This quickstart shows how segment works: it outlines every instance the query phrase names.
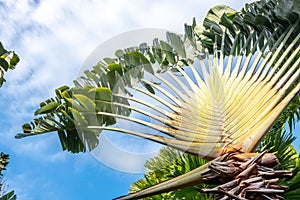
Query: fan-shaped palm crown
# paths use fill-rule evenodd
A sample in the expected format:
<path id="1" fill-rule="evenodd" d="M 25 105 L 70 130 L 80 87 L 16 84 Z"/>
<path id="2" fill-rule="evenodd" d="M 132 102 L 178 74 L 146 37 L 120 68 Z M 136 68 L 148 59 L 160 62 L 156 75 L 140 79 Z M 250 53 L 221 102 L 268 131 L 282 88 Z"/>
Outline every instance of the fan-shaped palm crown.
<path id="1" fill-rule="evenodd" d="M 235 151 L 242 152 L 252 152 L 256 147 L 291 100 L 299 93 L 300 87 L 299 78 L 300 46 L 299 21 L 283 29 L 276 26 L 271 34 L 263 29 L 219 29 L 212 25 L 211 29 L 216 30 L 221 34 L 212 34 L 214 44 L 210 50 L 203 39 L 201 43 L 195 42 L 195 35 L 186 27 L 187 37 L 183 38 L 173 33 L 167 33 L 169 43 L 155 40 L 153 48 L 145 47 L 120 54 L 117 62 L 113 60 L 106 60 L 106 64 L 100 63 L 86 73 L 87 78 L 83 78 L 81 83 L 75 81 L 76 87 L 71 89 L 64 87 L 57 90 L 56 100 L 51 99 L 41 105 L 35 114 L 46 114 L 43 118 L 39 118 L 31 125 L 27 124 L 23 126 L 25 134 L 19 134 L 18 137 L 53 131 L 58 131 L 64 148 L 75 152 L 82 151 L 83 143 L 87 143 L 90 150 L 98 145 L 97 138 L 100 130 L 116 131 L 144 138 L 208 159 L 222 158 L 227 152 Z M 119 199 L 132 199 L 139 198 L 192 185 L 201 182 L 201 173 L 208 166 L 204 166 L 187 174 L 166 182 Z M 79 144 L 77 135 L 80 135 L 83 142 Z"/>
<path id="2" fill-rule="evenodd" d="M 216 49 L 213 57 L 208 54 L 198 55 L 199 62 L 189 63 L 187 67 L 175 66 L 176 72 L 168 70 L 163 75 L 154 73 L 155 83 L 144 79 L 140 81 L 149 85 L 163 97 L 159 97 L 146 90 L 139 88 L 131 87 L 135 91 L 149 96 L 154 101 L 148 102 L 130 97 L 122 96 L 130 101 L 134 101 L 138 104 L 143 104 L 149 110 L 153 109 L 161 115 L 153 114 L 139 109 L 134 106 L 120 105 L 135 111 L 154 119 L 150 122 L 132 117 L 102 112 L 99 114 L 120 118 L 149 127 L 164 134 L 168 137 L 119 128 L 103 127 L 97 127 L 101 129 L 118 131 L 149 139 L 186 152 L 208 159 L 215 159 L 229 151 L 252 152 L 291 100 L 299 93 L 300 87 L 299 79 L 300 71 L 299 64 L 300 60 L 299 56 L 300 48 L 299 44 L 300 34 L 296 36 L 289 46 L 284 47 L 294 30 L 295 26 L 289 29 L 276 41 L 271 50 L 268 43 L 275 41 L 271 36 L 262 49 L 256 52 L 257 45 L 262 39 L 253 42 L 250 35 L 246 43 L 236 58 L 232 54 L 226 58 L 221 50 Z M 152 196 L 158 192 L 152 192 L 159 188 L 159 192 L 172 190 L 183 186 L 187 186 L 201 180 L 200 173 L 205 167 L 172 180 L 129 196 L 128 199 L 146 196 L 151 192 Z M 169 109 L 156 108 L 157 101 Z M 249 53 L 245 55 L 249 44 L 251 47 Z M 236 47 L 232 45 L 232 52 Z M 119 199 L 127 199 L 126 197 Z"/>
<path id="3" fill-rule="evenodd" d="M 283 48 L 293 31 L 294 27 L 293 27 L 275 42 L 272 49 L 268 49 L 269 43 L 275 40 L 271 36 L 262 49 L 256 52 L 257 44 L 261 41 L 261 37 L 252 44 L 251 35 L 237 57 L 224 57 L 222 50 L 215 50 L 214 57 L 208 54 L 198 55 L 199 62 L 189 63 L 187 67 L 174 66 L 174 68 L 163 73 L 153 73 L 150 77 L 155 82 L 142 77 L 141 82 L 150 86 L 162 96 L 156 95 L 145 89 L 133 86 L 127 86 L 129 90 L 135 91 L 135 96 L 144 95 L 151 98 L 151 102 L 118 93 L 112 94 L 134 103 L 134 106 L 113 102 L 113 106 L 126 108 L 151 118 L 151 122 L 125 115 L 107 112 L 98 112 L 99 115 L 105 115 L 126 120 L 143 125 L 167 135 L 167 137 L 120 128 L 100 126 L 91 126 L 87 128 L 118 131 L 149 139 L 201 157 L 213 159 L 223 154 L 228 148 L 250 153 L 256 148 L 260 140 L 266 133 L 283 110 L 298 92 L 300 87 L 299 83 L 291 89 L 299 76 L 299 52 L 300 46 L 294 46 L 299 43 L 300 34 L 295 38 L 287 48 Z M 246 49 L 251 45 L 251 51 L 245 57 Z M 158 114 L 151 113 L 145 110 L 155 110 Z M 139 109 L 138 105 L 142 105 L 147 109 Z M 165 109 L 154 105 L 161 105 L 169 109 Z M 237 47 L 233 46 L 232 51 Z"/>

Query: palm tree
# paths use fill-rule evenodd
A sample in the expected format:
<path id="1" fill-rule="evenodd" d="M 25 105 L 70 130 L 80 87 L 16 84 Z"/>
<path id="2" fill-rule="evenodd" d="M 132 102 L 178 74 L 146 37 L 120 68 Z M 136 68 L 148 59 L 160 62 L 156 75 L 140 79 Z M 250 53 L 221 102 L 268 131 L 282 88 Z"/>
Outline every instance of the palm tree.
<path id="1" fill-rule="evenodd" d="M 249 194 L 245 194 L 245 188 L 238 188 L 240 183 L 253 185 L 247 178 L 258 178 L 263 187 L 267 187 L 270 181 L 263 178 L 260 174 L 270 174 L 273 169 L 265 167 L 278 165 L 278 161 L 274 154 L 268 154 L 264 151 L 260 154 L 250 154 L 257 149 L 278 118 L 283 125 L 287 121 L 295 123 L 295 116 L 299 116 L 299 62 L 299 37 L 299 7 L 296 0 L 289 0 L 288 9 L 282 1 L 271 0 L 256 2 L 248 5 L 239 13 L 225 6 L 217 6 L 211 9 L 202 24 L 185 25 L 185 36 L 180 36 L 173 33 L 167 33 L 167 41 L 154 40 L 152 48 L 146 45 L 124 51 L 117 51 L 116 58 L 104 60 L 85 73 L 73 88 L 64 86 L 56 90 L 56 97 L 43 102 L 34 114 L 42 116 L 23 126 L 24 133 L 16 136 L 18 138 L 50 132 L 57 131 L 64 150 L 68 150 L 74 153 L 94 149 L 98 144 L 97 136 L 104 130 L 121 132 L 151 140 L 193 155 L 213 161 L 183 175 L 119 199 L 136 199 L 187 187 L 209 181 L 224 181 L 237 178 L 238 182 L 233 183 L 235 191 L 230 191 L 226 185 L 202 192 L 215 192 L 231 198 L 257 198 L 256 194 L 270 198 L 282 193 L 286 187 L 275 185 L 271 186 L 278 188 L 273 190 L 257 188 L 251 190 L 247 187 Z M 114 126 L 119 118 L 135 124 L 147 127 L 152 132 L 145 132 Z M 270 178 L 290 176 L 290 173 L 275 171 Z M 149 117 L 151 122 L 136 118 L 132 113 Z M 136 93 L 149 100 L 136 98 L 132 93 Z M 146 112 L 145 108 L 155 111 L 155 113 Z M 161 107 L 154 107 L 153 101 Z M 160 135 L 153 135 L 154 130 Z"/>
<path id="2" fill-rule="evenodd" d="M 5 81 L 4 76 L 4 72 L 8 71 L 9 69 L 11 70 L 15 68 L 15 66 L 19 61 L 19 57 L 12 51 L 7 51 L 3 46 L 1 42 L 0 43 L 0 87 L 2 87 L 2 86 Z M 14 191 L 11 191 L 4 195 L 5 191 L 3 191 L 3 184 L 2 179 L 3 177 L 2 170 L 5 170 L 5 168 L 7 165 L 9 161 L 9 155 L 2 152 L 0 154 L 0 200 L 15 200 L 16 198 L 16 194 L 15 196 Z"/>

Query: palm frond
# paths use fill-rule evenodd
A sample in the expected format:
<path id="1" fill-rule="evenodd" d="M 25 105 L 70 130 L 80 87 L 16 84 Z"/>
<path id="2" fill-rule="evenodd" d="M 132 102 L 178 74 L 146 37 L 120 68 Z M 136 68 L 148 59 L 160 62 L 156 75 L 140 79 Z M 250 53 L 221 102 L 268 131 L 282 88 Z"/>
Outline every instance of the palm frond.
<path id="1" fill-rule="evenodd" d="M 169 148 L 162 148 L 157 156 L 147 161 L 145 165 L 147 171 L 144 176 L 145 178 L 139 180 L 132 184 L 130 188 L 130 192 L 135 192 L 149 187 L 184 174 L 197 168 L 207 163 L 207 161 L 198 157 L 188 154 Z M 201 188 L 207 187 L 207 185 L 204 184 L 173 191 L 145 198 L 145 200 L 149 199 L 153 200 L 158 199 L 183 199 L 183 197 L 194 200 L 211 199 L 211 195 L 207 194 L 202 194 L 197 191 Z"/>
<path id="2" fill-rule="evenodd" d="M 12 51 L 7 51 L 3 46 L 1 42 L 0 43 L 0 87 L 2 86 L 5 81 L 6 81 L 4 77 L 4 73 L 10 69 L 10 70 L 14 69 L 16 65 L 19 61 L 19 57 Z"/>
<path id="3" fill-rule="evenodd" d="M 240 12 L 236 11 L 229 7 L 224 5 L 219 5 L 210 9 L 203 21 L 197 24 L 194 22 L 192 26 L 186 25 L 186 27 L 192 28 L 193 32 L 210 52 L 213 53 L 215 44 L 219 47 L 224 49 L 225 55 L 232 55 L 231 48 L 234 43 L 234 39 L 238 37 L 239 42 L 235 51 L 234 54 L 238 55 L 242 47 L 246 42 L 247 39 L 251 34 L 253 38 L 255 40 L 260 37 L 264 38 L 266 41 L 276 30 L 277 32 L 274 36 L 274 40 L 269 44 L 271 49 L 284 31 L 289 28 L 289 26 L 294 24 L 299 17 L 300 12 L 300 8 L 297 0 L 277 1 L 279 0 L 262 0 L 247 4 Z M 293 33 L 287 44 L 288 44 L 297 36 Z M 264 46 L 264 42 L 260 42 L 258 47 L 262 48 Z M 222 44 L 222 36 L 225 37 L 225 42 Z M 248 47 L 246 50 L 246 55 L 250 52 Z M 251 33 L 253 28 L 256 31 L 253 35 Z M 225 30 L 228 30 L 225 34 Z"/>
<path id="4" fill-rule="evenodd" d="M 260 152 L 267 150 L 268 152 L 273 153 L 276 155 L 280 162 L 279 169 L 288 170 L 294 169 L 296 166 L 296 161 L 298 157 L 297 153 L 292 144 L 295 141 L 296 137 L 282 129 L 272 129 L 269 134 L 266 135 L 266 136 L 260 145 L 258 149 L 259 153 Z"/>
<path id="5" fill-rule="evenodd" d="M 11 191 L 6 194 L 0 197 L 0 200 L 16 200 L 17 198 L 17 197 L 14 192 L 15 191 Z"/>
<path id="6" fill-rule="evenodd" d="M 299 197 L 300 193 L 300 187 L 299 189 L 300 179 L 300 155 L 295 152 L 294 155 L 296 158 L 295 168 L 293 170 L 294 177 L 292 179 L 284 181 L 283 183 L 286 183 L 287 187 L 288 185 L 288 189 L 287 191 L 284 195 L 285 198 L 288 199 L 295 200 Z"/>

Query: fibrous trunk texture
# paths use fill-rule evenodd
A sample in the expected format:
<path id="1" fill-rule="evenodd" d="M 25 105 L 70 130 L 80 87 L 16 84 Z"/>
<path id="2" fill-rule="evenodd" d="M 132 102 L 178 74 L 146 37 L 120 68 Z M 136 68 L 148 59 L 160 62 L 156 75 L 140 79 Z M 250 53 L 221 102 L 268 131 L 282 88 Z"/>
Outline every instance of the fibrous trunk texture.
<path id="1" fill-rule="evenodd" d="M 288 188 L 285 186 L 278 185 L 279 178 L 292 177 L 292 172 L 288 171 L 273 170 L 279 164 L 278 160 L 274 154 L 267 154 L 264 152 L 251 158 L 250 154 L 230 154 L 226 160 L 222 162 L 213 162 L 209 165 L 209 169 L 202 174 L 204 181 L 208 183 L 223 184 L 211 189 L 201 189 L 200 192 L 207 193 L 213 193 L 215 199 L 225 200 L 229 199 L 242 200 L 248 199 L 249 200 L 259 200 L 264 199 L 268 200 L 285 199 L 281 196 Z"/>

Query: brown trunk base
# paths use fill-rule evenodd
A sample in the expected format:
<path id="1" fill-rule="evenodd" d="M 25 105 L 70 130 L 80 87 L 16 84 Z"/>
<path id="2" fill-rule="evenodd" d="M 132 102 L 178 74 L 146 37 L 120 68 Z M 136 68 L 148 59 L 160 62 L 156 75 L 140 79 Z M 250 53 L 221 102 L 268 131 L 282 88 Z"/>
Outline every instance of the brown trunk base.
<path id="1" fill-rule="evenodd" d="M 291 177 L 293 172 L 276 170 L 272 169 L 279 164 L 279 162 L 275 155 L 264 152 L 263 153 L 254 155 L 255 154 L 229 154 L 226 160 L 222 162 L 213 162 L 209 165 L 209 169 L 206 172 L 202 173 L 203 180 L 207 183 L 223 184 L 211 189 L 201 189 L 200 192 L 207 193 L 213 193 L 215 199 L 222 200 L 232 199 L 239 200 L 276 200 L 285 199 L 281 196 L 288 187 L 278 185 L 279 178 Z"/>

